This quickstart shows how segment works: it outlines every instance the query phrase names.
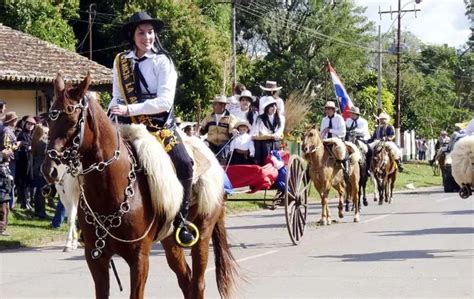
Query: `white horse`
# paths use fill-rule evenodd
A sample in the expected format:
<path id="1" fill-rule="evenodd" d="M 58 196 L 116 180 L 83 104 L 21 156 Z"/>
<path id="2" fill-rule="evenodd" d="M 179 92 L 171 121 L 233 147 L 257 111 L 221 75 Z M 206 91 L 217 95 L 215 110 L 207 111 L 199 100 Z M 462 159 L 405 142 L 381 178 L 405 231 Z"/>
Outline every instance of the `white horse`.
<path id="1" fill-rule="evenodd" d="M 76 218 L 79 198 L 80 193 L 80 189 L 78 179 L 67 173 L 65 165 L 60 165 L 58 168 L 59 175 L 62 179 L 57 183 L 55 185 L 60 200 L 64 206 L 67 218 L 68 228 L 66 243 L 64 247 L 63 252 L 70 252 L 78 247 L 78 235 L 75 222 Z"/>
<path id="2" fill-rule="evenodd" d="M 456 142 L 452 151 L 450 155 L 452 160 L 452 175 L 456 182 L 461 188 L 459 195 L 463 198 L 467 198 L 472 195 L 472 191 L 474 187 L 474 135 L 470 135 L 462 138 Z"/>

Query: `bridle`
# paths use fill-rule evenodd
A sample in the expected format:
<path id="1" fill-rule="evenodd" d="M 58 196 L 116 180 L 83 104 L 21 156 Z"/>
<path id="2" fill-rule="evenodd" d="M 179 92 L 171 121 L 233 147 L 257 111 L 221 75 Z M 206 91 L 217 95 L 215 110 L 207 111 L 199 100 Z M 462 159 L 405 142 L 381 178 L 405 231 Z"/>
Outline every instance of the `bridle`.
<path id="1" fill-rule="evenodd" d="M 81 163 L 80 160 L 82 156 L 79 152 L 79 149 L 83 143 L 84 135 L 84 126 L 90 101 L 88 96 L 85 94 L 78 104 L 72 105 L 66 105 L 64 109 L 60 110 L 56 109 L 50 109 L 48 115 L 49 119 L 52 121 L 56 121 L 61 114 L 71 115 L 75 113 L 77 109 L 80 109 L 80 114 L 78 120 L 74 126 L 76 129 L 75 134 L 72 141 L 72 145 L 68 147 L 64 147 L 62 151 L 59 151 L 55 149 L 49 149 L 47 152 L 49 158 L 59 162 L 67 166 L 67 172 L 74 176 L 81 174 L 86 174 L 96 170 L 101 172 L 108 166 L 120 157 L 120 133 L 117 126 L 117 148 L 111 158 L 107 160 L 94 163 L 84 170 L 80 171 L 80 167 Z M 116 117 L 114 122 L 117 122 Z"/>
<path id="2" fill-rule="evenodd" d="M 61 151 L 51 149 L 47 151 L 48 157 L 67 166 L 67 172 L 73 176 L 78 178 L 80 182 L 80 189 L 79 206 L 84 211 L 86 223 L 94 226 L 97 239 L 94 244 L 95 248 L 91 249 L 91 255 L 93 259 L 97 259 L 101 256 L 106 244 L 106 237 L 109 236 L 118 241 L 126 243 L 131 243 L 139 241 L 147 236 L 155 222 L 156 216 L 155 212 L 152 220 L 146 230 L 140 237 L 133 239 L 123 239 L 116 236 L 109 231 L 113 228 L 118 228 L 122 223 L 122 217 L 131 210 L 130 200 L 135 196 L 134 185 L 137 179 L 136 172 L 137 163 L 129 146 L 125 143 L 128 152 L 128 156 L 130 163 L 130 170 L 128 174 L 128 184 L 124 189 L 125 199 L 120 205 L 118 210 L 111 214 L 107 215 L 101 215 L 93 211 L 85 195 L 83 182 L 80 178 L 93 171 L 103 172 L 107 166 L 119 159 L 121 152 L 120 148 L 121 144 L 121 139 L 117 117 L 114 118 L 117 136 L 117 147 L 112 157 L 107 160 L 93 163 L 87 168 L 81 171 L 81 161 L 82 155 L 78 152 L 83 142 L 84 132 L 84 125 L 86 121 L 88 107 L 90 99 L 85 95 L 78 104 L 65 106 L 65 108 L 61 110 L 50 109 L 48 117 L 52 121 L 56 121 L 62 113 L 69 115 L 74 114 L 78 108 L 81 110 L 78 120 L 75 125 L 76 131 L 72 142 L 72 146 L 66 147 Z"/>

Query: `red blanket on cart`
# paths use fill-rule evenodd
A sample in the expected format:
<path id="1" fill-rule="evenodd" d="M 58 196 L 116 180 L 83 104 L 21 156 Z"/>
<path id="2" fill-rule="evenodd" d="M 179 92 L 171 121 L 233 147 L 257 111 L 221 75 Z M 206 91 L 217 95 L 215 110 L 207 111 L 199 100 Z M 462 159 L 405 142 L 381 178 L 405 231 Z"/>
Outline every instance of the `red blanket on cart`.
<path id="1" fill-rule="evenodd" d="M 233 188 L 239 188 L 249 186 L 252 193 L 260 190 L 268 190 L 272 186 L 276 179 L 278 175 L 278 170 L 271 164 L 267 164 L 262 167 L 257 165 L 230 165 L 226 172 L 228 177 L 232 184 Z"/>

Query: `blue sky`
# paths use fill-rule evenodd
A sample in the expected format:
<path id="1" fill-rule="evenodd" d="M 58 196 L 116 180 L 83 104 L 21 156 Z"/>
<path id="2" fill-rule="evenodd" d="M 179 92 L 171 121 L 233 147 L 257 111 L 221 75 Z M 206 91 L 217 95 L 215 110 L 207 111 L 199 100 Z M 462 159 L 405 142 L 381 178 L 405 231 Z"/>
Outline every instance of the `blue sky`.
<path id="1" fill-rule="evenodd" d="M 470 35 L 469 22 L 465 14 L 465 5 L 463 0 L 424 0 L 416 7 L 421 9 L 416 18 L 414 13 L 407 13 L 402 19 L 402 30 L 407 30 L 413 33 L 425 43 L 430 44 L 447 44 L 450 46 L 458 47 L 462 45 L 466 42 Z M 390 18 L 390 14 L 383 14 L 381 22 L 378 13 L 380 7 L 382 11 L 390 10 L 390 5 L 392 6 L 392 10 L 396 10 L 398 5 L 398 0 L 354 0 L 356 4 L 367 7 L 366 16 L 377 25 L 382 25 L 382 33 L 386 32 L 389 28 L 393 21 L 395 21 L 394 27 L 396 27 L 396 14 L 393 15 L 393 19 Z M 415 4 L 409 4 L 413 0 L 402 0 L 402 6 L 408 4 L 404 9 L 413 9 Z"/>

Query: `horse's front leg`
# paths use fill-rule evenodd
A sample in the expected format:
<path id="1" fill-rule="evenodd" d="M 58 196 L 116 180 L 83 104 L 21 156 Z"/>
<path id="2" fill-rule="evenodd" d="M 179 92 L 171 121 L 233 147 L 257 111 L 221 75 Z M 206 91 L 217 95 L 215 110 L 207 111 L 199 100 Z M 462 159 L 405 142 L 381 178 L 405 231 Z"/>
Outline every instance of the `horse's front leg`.
<path id="1" fill-rule="evenodd" d="M 101 257 L 97 259 L 92 259 L 91 252 L 92 248 L 90 246 L 86 246 L 85 249 L 86 260 L 94 281 L 95 289 L 95 295 L 96 299 L 109 298 L 109 290 L 110 286 L 109 277 L 109 265 L 111 257 L 106 255 L 103 253 Z"/>
<path id="2" fill-rule="evenodd" d="M 131 282 L 130 299 L 140 299 L 144 298 L 144 291 L 149 269 L 149 253 L 151 245 L 146 244 L 143 246 L 141 248 L 137 254 L 132 259 L 127 261 L 130 267 L 130 278 Z M 146 242 L 152 242 L 150 241 L 143 241 Z"/>
<path id="3" fill-rule="evenodd" d="M 322 192 L 320 193 L 321 199 L 321 205 L 322 209 L 321 214 L 321 218 L 319 222 L 322 225 L 327 225 L 328 223 L 328 212 L 329 212 L 327 207 L 328 205 L 327 200 L 328 202 L 327 193 L 328 192 Z"/>
<path id="4" fill-rule="evenodd" d="M 378 201 L 379 193 L 378 180 L 376 179 L 374 174 L 371 174 L 371 177 L 374 188 L 374 202 L 377 202 Z"/>
<path id="5" fill-rule="evenodd" d="M 188 265 L 186 261 L 183 248 L 179 247 L 176 243 L 174 239 L 174 234 L 161 241 L 163 247 L 165 251 L 167 262 L 172 271 L 176 274 L 178 281 L 179 286 L 183 294 L 184 298 L 189 298 L 190 289 L 191 283 L 191 270 Z"/>
<path id="6" fill-rule="evenodd" d="M 77 205 L 73 204 L 67 209 L 68 227 L 68 233 L 67 240 L 64 250 L 63 248 L 63 252 L 70 252 L 78 247 L 78 239 L 75 222 L 77 213 Z"/>

